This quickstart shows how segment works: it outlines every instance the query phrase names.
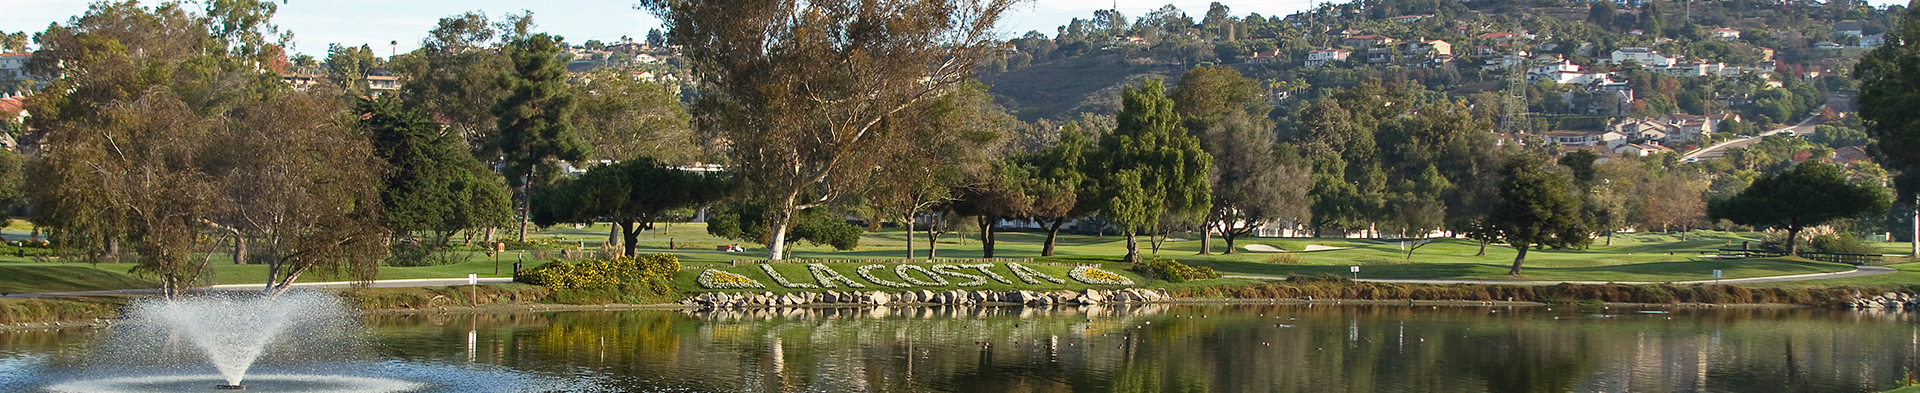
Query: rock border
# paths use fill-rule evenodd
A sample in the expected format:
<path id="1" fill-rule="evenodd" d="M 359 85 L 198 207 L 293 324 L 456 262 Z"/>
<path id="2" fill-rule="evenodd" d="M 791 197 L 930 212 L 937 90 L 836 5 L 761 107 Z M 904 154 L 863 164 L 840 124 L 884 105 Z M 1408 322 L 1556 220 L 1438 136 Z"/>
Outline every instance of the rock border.
<path id="1" fill-rule="evenodd" d="M 952 290 L 936 292 L 929 290 L 895 292 L 877 291 L 842 291 L 796 292 L 777 294 L 771 292 L 751 293 L 708 292 L 678 301 L 680 305 L 711 309 L 718 308 L 777 307 L 812 305 L 845 305 L 868 306 L 903 305 L 960 305 L 983 304 L 1034 305 L 1092 305 L 1116 303 L 1152 303 L 1173 301 L 1173 297 L 1159 289 L 1126 288 L 1109 290 L 1100 289 L 1039 291 L 1023 290 L 1000 291 L 980 290 Z"/>

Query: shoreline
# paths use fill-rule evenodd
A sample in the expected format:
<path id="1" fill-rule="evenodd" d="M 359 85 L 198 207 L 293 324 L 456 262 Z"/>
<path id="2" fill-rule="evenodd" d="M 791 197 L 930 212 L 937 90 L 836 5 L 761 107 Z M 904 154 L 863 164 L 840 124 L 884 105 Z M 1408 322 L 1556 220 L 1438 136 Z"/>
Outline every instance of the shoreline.
<path id="1" fill-rule="evenodd" d="M 815 304 L 780 306 L 756 306 L 721 308 L 709 308 L 670 303 L 638 304 L 574 305 L 524 303 L 428 308 L 357 310 L 358 315 L 476 314 L 485 313 L 535 313 L 580 311 L 695 310 L 829 309 L 886 307 L 899 308 L 968 307 L 1080 307 L 1089 305 L 1027 305 L 1008 303 L 989 303 L 962 305 L 922 303 L 880 305 L 862 304 Z M 1280 305 L 1291 306 L 1390 306 L 1413 307 L 1551 307 L 1584 304 L 1522 301 L 1331 299 L 1175 298 L 1157 302 L 1111 303 L 1092 306 L 1138 305 L 1225 306 Z M 1680 309 L 1717 309 L 1828 308 L 1802 304 L 1778 303 L 1718 304 L 1708 303 L 1653 303 L 1608 302 L 1590 304 L 1605 307 Z M 35 330 L 52 330 L 82 328 L 106 329 L 121 317 L 117 316 L 86 321 L 0 324 L 0 332 Z"/>

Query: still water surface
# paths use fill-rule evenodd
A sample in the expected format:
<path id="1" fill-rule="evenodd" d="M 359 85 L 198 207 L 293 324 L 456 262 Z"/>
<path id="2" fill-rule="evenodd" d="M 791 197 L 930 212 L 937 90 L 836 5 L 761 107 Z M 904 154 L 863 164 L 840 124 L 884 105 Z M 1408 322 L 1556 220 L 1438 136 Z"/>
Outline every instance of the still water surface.
<path id="1" fill-rule="evenodd" d="M 1085 308 L 975 307 L 751 310 L 745 311 L 581 311 L 533 313 L 366 315 L 364 341 L 352 346 L 356 361 L 282 353 L 269 355 L 255 372 L 338 372 L 425 382 L 432 391 L 863 392 L 1869 392 L 1889 389 L 1909 371 L 1920 371 L 1920 325 L 1913 316 L 1799 308 L 1636 309 L 1587 307 L 1452 307 L 1288 305 L 1153 305 Z M 116 372 L 97 358 L 105 330 L 66 329 L 0 332 L 0 391 L 34 391 L 40 386 Z M 176 372 L 201 373 L 211 368 L 188 363 Z"/>

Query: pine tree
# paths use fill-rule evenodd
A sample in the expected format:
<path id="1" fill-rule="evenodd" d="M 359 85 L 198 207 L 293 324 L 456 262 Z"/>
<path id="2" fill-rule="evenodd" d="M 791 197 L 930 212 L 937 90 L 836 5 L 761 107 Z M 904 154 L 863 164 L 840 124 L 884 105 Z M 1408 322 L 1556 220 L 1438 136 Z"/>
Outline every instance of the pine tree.
<path id="1" fill-rule="evenodd" d="M 498 118 L 498 135 L 491 150 L 499 152 L 505 167 L 503 172 L 509 185 L 520 190 L 522 217 L 518 239 L 526 241 L 527 211 L 531 200 L 529 184 L 545 174 L 555 172 L 552 164 L 560 160 L 582 160 L 588 151 L 575 137 L 571 119 L 576 103 L 567 82 L 568 76 L 564 62 L 559 58 L 562 38 L 542 33 L 510 38 L 507 48 L 511 53 L 513 68 L 501 75 L 505 84 L 510 86 L 511 94 L 493 107 L 493 112 Z"/>

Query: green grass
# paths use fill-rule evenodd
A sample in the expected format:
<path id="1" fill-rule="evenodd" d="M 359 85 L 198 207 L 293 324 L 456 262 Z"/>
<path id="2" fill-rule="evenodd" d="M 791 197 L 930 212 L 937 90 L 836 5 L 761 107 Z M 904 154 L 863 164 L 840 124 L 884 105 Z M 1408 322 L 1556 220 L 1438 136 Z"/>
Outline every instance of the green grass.
<path id="1" fill-rule="evenodd" d="M 1877 286 L 1900 285 L 1920 285 L 1920 263 L 1905 263 L 1899 264 L 1885 265 L 1900 270 L 1896 273 L 1859 277 L 1771 283 L 1751 284 L 1743 284 L 1748 286 L 1765 287 L 1803 287 L 1826 286 Z"/>
<path id="2" fill-rule="evenodd" d="M 1224 240 L 1213 238 L 1212 255 L 1200 255 L 1197 234 L 1175 234 L 1157 254 L 1196 266 L 1210 267 L 1226 275 L 1271 276 L 1333 274 L 1347 275 L 1347 266 L 1362 265 L 1361 278 L 1612 281 L 1686 281 L 1711 279 L 1711 270 L 1722 270 L 1725 278 L 1734 278 L 1844 271 L 1850 266 L 1779 258 L 1724 260 L 1697 257 L 1701 252 L 1760 241 L 1759 234 L 1697 231 L 1683 235 L 1654 233 L 1616 234 L 1611 245 L 1599 238 L 1586 250 L 1531 250 L 1520 277 L 1506 275 L 1516 251 L 1510 247 L 1489 244 L 1483 257 L 1476 242 L 1447 238 L 1416 250 L 1409 259 L 1397 241 L 1337 238 L 1241 238 L 1236 245 L 1265 244 L 1295 251 L 1314 245 L 1352 249 L 1287 254 L 1298 257 L 1299 263 L 1283 264 L 1272 261 L 1279 254 L 1240 252 L 1227 255 Z M 152 281 L 127 274 L 133 265 L 38 261 L 0 254 L 0 289 L 23 292 L 153 287 Z M 706 235 L 704 224 L 680 223 L 641 233 L 638 243 L 640 253 L 671 252 L 696 274 L 700 268 L 729 266 L 732 260 L 759 260 L 765 258 L 765 247 Z M 1037 262 L 1102 263 L 1110 272 L 1124 270 L 1118 259 L 1125 253 L 1123 236 L 1061 235 L 1054 256 L 1040 257 L 1045 234 L 1037 231 L 1001 231 L 996 258 L 1035 258 Z M 530 251 L 509 251 L 499 256 L 499 274 L 495 274 L 493 258 L 482 254 L 475 245 L 453 252 L 466 258 L 464 263 L 423 267 L 382 267 L 376 279 L 455 278 L 474 273 L 486 278 L 510 276 L 512 263 L 524 256 L 529 268 L 541 263 Z M 864 235 L 860 246 L 847 252 L 803 243 L 793 246 L 792 257 L 803 259 L 905 259 L 908 235 L 895 227 Z M 530 238 L 591 250 L 605 242 L 610 226 L 602 224 L 576 228 L 565 226 L 529 231 Z M 264 284 L 266 269 L 263 265 L 235 265 L 218 253 L 210 267 L 216 284 Z M 1920 283 L 1920 266 L 1898 265 L 1903 273 L 1852 279 L 1825 280 L 1771 285 L 1867 285 Z M 937 238 L 938 258 L 977 258 L 983 256 L 976 234 L 951 232 Z M 928 258 L 924 231 L 913 233 L 913 259 Z M 745 253 L 721 253 L 713 247 L 732 243 L 746 247 Z M 307 273 L 300 282 L 345 280 L 324 274 Z M 1887 252 L 1905 251 L 1909 243 L 1874 243 Z M 16 219 L 8 233 L 29 228 Z M 1149 243 L 1141 238 L 1142 253 L 1152 257 Z M 510 238 L 510 231 L 500 231 L 499 238 Z"/>
<path id="3" fill-rule="evenodd" d="M 1882 392 L 1883 393 L 1920 393 L 1920 386 L 1910 386 Z"/>
<path id="4" fill-rule="evenodd" d="M 150 288 L 156 286 L 154 282 L 122 273 L 91 268 L 84 266 L 28 266 L 5 264 L 0 267 L 0 293 L 60 292 L 136 288 Z"/>

